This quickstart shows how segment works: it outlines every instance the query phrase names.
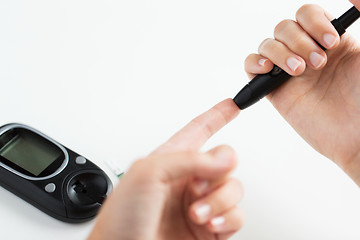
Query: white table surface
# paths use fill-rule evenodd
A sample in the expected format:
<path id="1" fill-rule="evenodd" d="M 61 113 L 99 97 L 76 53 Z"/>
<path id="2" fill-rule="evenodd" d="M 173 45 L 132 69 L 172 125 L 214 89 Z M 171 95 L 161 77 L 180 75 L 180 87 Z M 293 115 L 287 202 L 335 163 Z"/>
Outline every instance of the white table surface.
<path id="1" fill-rule="evenodd" d="M 125 168 L 138 158 L 147 154 L 195 116 L 225 98 L 234 96 L 248 80 L 243 69 L 243 62 L 247 55 L 256 51 L 262 40 L 272 36 L 273 29 L 280 20 L 294 17 L 296 10 L 307 1 L 184 0 L 180 1 L 158 0 L 142 0 L 122 1 L 110 0 L 94 1 L 0 0 L 0 81 L 1 85 L 0 104 L 0 124 L 15 122 L 25 123 L 38 129 L 101 166 L 107 173 L 111 174 L 102 161 L 110 158 Z M 353 240 L 360 239 L 360 192 L 357 186 L 334 164 L 307 145 L 279 115 L 265 99 L 264 100 L 240 114 L 238 118 L 215 136 L 204 146 L 203 151 L 222 143 L 229 144 L 237 151 L 240 163 L 233 175 L 243 181 L 246 191 L 242 205 L 248 217 L 244 229 L 231 239 L 270 239 Z M 66 224 L 52 218 L 0 187 L 0 239 L 85 239 L 93 225 L 93 221 L 85 224 Z M 317 0 L 312 2 L 324 6 L 337 17 L 351 6 L 347 1 L 333 1 Z M 360 22 L 348 30 L 360 39 Z"/>

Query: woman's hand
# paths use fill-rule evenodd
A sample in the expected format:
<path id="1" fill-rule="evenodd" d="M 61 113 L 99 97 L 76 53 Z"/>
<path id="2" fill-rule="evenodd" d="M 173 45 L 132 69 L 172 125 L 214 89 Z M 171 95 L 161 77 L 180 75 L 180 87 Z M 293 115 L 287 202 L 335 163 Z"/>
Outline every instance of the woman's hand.
<path id="1" fill-rule="evenodd" d="M 295 76 L 269 95 L 268 98 L 274 106 L 280 113 L 305 140 L 318 151 L 339 165 L 360 185 L 360 44 L 346 32 L 341 39 L 331 23 L 332 17 L 320 7 L 316 5 L 305 5 L 298 10 L 295 21 L 285 20 L 278 24 L 274 31 L 274 39 L 267 39 L 259 46 L 259 53 L 250 55 L 245 62 L 245 68 L 251 78 L 256 74 L 269 72 L 275 63 L 291 75 Z M 329 50 L 325 52 L 319 47 L 315 41 Z M 353 0 L 353 2 L 360 6 L 360 0 Z"/>
<path id="2" fill-rule="evenodd" d="M 104 205 L 98 217 L 97 222 L 89 239 L 154 240 L 220 240 L 228 238 L 242 227 L 244 219 L 242 211 L 237 205 L 243 196 L 242 184 L 237 180 L 229 177 L 230 172 L 235 168 L 237 159 L 234 152 L 229 146 L 219 146 L 205 153 L 198 153 L 199 148 L 217 131 L 233 119 L 240 112 L 232 100 L 228 99 L 220 103 L 205 113 L 196 118 L 164 144 L 152 153 L 149 157 L 139 160 L 131 167 Z"/>

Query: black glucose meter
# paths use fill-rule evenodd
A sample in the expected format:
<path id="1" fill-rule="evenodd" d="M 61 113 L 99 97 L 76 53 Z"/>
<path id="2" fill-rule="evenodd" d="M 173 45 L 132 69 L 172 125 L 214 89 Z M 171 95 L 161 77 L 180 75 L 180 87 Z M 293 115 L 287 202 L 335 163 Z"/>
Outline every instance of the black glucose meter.
<path id="1" fill-rule="evenodd" d="M 0 127 L 0 185 L 54 218 L 67 222 L 83 222 L 94 218 L 105 199 L 112 190 L 112 183 L 106 174 L 96 165 L 84 157 L 76 153 L 62 145 L 40 132 L 28 126 L 22 124 L 12 123 Z"/>

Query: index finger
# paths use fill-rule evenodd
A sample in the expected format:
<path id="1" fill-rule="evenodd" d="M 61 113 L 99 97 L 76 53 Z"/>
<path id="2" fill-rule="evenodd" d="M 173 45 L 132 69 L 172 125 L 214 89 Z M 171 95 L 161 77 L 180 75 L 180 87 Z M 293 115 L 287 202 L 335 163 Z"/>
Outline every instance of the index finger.
<path id="1" fill-rule="evenodd" d="M 166 142 L 154 151 L 151 155 L 156 154 L 173 151 L 188 151 L 197 150 L 212 136 L 219 130 L 227 124 L 237 116 L 240 112 L 240 110 L 237 106 L 232 99 L 226 99 L 213 107 L 204 113 L 195 118 L 182 129 L 174 135 Z"/>
<path id="2" fill-rule="evenodd" d="M 351 3 L 354 4 L 355 7 L 359 10 L 360 10 L 360 0 L 350 0 Z"/>

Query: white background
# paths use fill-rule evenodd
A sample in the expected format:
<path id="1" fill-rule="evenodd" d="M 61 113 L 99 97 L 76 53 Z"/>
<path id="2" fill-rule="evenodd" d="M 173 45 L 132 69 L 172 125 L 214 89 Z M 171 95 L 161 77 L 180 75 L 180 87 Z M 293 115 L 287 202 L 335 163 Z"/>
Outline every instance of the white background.
<path id="1" fill-rule="evenodd" d="M 256 51 L 262 40 L 272 36 L 273 29 L 278 22 L 286 18 L 293 18 L 297 9 L 310 1 L 266 0 L 255 1 L 233 0 L 184 0 L 180 1 L 160 0 L 110 0 L 94 1 L 86 0 L 40 1 L 0 0 L 0 124 L 15 122 L 25 123 L 36 128 L 98 164 L 111 174 L 103 163 L 104 159 L 112 159 L 125 168 L 138 158 L 146 155 L 194 117 L 225 98 L 233 97 L 248 80 L 243 68 L 243 62 L 247 55 Z M 358 187 L 332 162 L 320 155 L 307 145 L 279 115 L 267 101 L 263 101 L 241 113 L 239 117 L 215 136 L 204 147 L 203 151 L 220 144 L 229 144 L 237 151 L 240 163 L 234 175 L 243 181 L 246 189 L 246 196 L 241 204 L 247 214 L 247 221 L 242 231 L 231 239 L 240 239 L 304 239 L 351 240 L 360 239 L 360 193 Z M 94 222 L 76 225 L 66 224 L 51 218 L 12 194 L 0 188 L 0 239 L 85 239 Z M 321 4 L 336 17 L 352 6 L 346 0 L 336 1 L 317 0 L 311 2 Z M 360 22 L 348 30 L 360 39 Z"/>

